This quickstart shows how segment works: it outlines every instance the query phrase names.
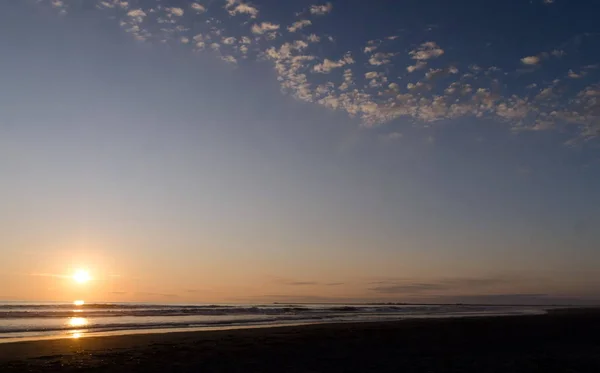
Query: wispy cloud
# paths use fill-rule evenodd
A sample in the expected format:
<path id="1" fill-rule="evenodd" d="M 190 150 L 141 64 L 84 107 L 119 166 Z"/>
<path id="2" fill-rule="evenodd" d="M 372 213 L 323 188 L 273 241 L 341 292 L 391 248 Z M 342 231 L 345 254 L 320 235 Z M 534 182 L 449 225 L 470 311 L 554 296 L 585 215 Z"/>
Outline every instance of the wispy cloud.
<path id="1" fill-rule="evenodd" d="M 251 30 L 254 34 L 261 35 L 269 31 L 274 31 L 279 30 L 280 26 L 281 25 L 271 23 L 269 22 L 263 22 L 259 24 L 254 24 L 251 29 Z"/>
<path id="2" fill-rule="evenodd" d="M 312 5 L 309 10 L 311 14 L 318 15 L 323 15 L 327 14 L 331 12 L 333 8 L 332 4 L 328 2 L 329 3 L 327 3 L 323 5 Z"/>
<path id="3" fill-rule="evenodd" d="M 312 25 L 312 22 L 309 20 L 299 20 L 301 21 L 294 22 L 291 26 L 287 27 L 287 30 L 290 32 L 295 32 L 308 26 Z"/>
<path id="4" fill-rule="evenodd" d="M 326 74 L 331 72 L 334 69 L 342 67 L 348 64 L 354 64 L 354 59 L 348 54 L 341 59 L 337 61 L 333 61 L 328 59 L 326 59 L 321 63 L 314 65 L 313 70 L 318 73 L 322 73 Z"/>
<path id="5" fill-rule="evenodd" d="M 206 12 L 206 7 L 201 4 L 194 2 L 190 4 L 190 6 L 191 8 L 198 13 L 202 13 Z"/>

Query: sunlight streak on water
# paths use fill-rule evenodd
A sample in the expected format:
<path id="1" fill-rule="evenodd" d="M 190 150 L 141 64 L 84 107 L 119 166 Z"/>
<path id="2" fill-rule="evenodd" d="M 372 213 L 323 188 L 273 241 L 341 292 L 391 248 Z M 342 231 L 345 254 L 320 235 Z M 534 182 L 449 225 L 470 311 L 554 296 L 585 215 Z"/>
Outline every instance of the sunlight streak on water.
<path id="1" fill-rule="evenodd" d="M 72 327 L 79 327 L 87 325 L 88 323 L 87 319 L 82 317 L 73 317 L 68 320 L 68 325 Z"/>

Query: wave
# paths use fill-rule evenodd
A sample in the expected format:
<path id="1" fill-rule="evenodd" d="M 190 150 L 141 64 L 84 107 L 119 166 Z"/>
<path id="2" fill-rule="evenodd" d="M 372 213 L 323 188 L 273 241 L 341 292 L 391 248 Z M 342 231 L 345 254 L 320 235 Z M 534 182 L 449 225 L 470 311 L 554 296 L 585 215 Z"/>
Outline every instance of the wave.
<path id="1" fill-rule="evenodd" d="M 450 311 L 449 307 L 433 306 L 316 306 L 282 305 L 264 306 L 199 305 L 161 305 L 98 303 L 79 306 L 68 304 L 38 305 L 0 305 L 0 319 L 41 318 L 60 318 L 77 316 L 94 317 L 148 316 L 186 316 L 190 315 L 207 316 L 262 315 L 289 315 L 335 313 L 417 313 L 446 312 Z M 452 306 L 451 311 L 455 312 L 467 307 Z M 479 311 L 469 306 L 468 311 Z"/>
<path id="2" fill-rule="evenodd" d="M 232 320 L 198 321 L 184 321 L 152 322 L 148 323 L 142 322 L 116 323 L 109 323 L 93 325 L 87 325 L 84 327 L 75 327 L 64 325 L 59 325 L 23 327 L 4 328 L 0 334 L 0 339 L 7 338 L 2 336 L 3 333 L 23 333 L 46 332 L 78 332 L 85 333 L 92 332 L 122 330 L 145 329 L 184 328 L 218 327 L 242 325 L 269 324 L 276 324 L 284 322 L 316 322 L 331 321 L 336 319 L 340 319 L 340 316 L 332 315 L 325 315 L 321 316 L 297 317 L 279 317 L 266 319 L 262 318 L 252 318 Z"/>

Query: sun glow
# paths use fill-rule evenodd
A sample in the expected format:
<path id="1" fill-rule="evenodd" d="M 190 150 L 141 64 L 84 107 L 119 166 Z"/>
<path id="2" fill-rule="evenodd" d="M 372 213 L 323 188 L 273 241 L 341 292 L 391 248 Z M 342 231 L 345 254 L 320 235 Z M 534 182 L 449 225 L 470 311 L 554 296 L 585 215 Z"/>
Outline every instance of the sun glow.
<path id="1" fill-rule="evenodd" d="M 75 282 L 82 284 L 88 282 L 91 278 L 89 274 L 86 270 L 80 269 L 74 273 L 72 277 Z"/>
<path id="2" fill-rule="evenodd" d="M 81 300 L 76 300 L 72 303 L 76 306 L 81 306 L 85 304 L 85 301 Z"/>

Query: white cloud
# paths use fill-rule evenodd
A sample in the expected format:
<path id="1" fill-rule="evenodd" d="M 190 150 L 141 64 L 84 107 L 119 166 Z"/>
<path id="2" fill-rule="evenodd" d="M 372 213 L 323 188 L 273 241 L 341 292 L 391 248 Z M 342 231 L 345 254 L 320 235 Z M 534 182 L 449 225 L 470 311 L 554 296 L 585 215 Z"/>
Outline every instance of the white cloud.
<path id="1" fill-rule="evenodd" d="M 234 57 L 230 55 L 228 55 L 221 58 L 225 61 L 232 64 L 236 64 L 237 63 L 237 59 Z"/>
<path id="2" fill-rule="evenodd" d="M 381 65 L 388 64 L 392 61 L 389 59 L 397 54 L 395 53 L 380 53 L 382 52 L 373 54 L 371 58 L 369 59 L 369 63 L 372 65 L 379 66 Z"/>
<path id="3" fill-rule="evenodd" d="M 294 22 L 291 26 L 287 27 L 287 30 L 290 32 L 295 32 L 308 26 L 312 25 L 312 22 L 309 20 L 299 20 L 301 21 Z"/>
<path id="4" fill-rule="evenodd" d="M 176 7 L 172 7 L 170 8 L 166 8 L 167 13 L 174 16 L 180 17 L 184 15 L 184 10 L 181 8 Z"/>
<path id="5" fill-rule="evenodd" d="M 206 12 L 206 8 L 202 5 L 194 2 L 190 5 L 192 9 L 199 13 L 203 13 Z"/>
<path id="6" fill-rule="evenodd" d="M 363 51 L 365 54 L 369 54 L 374 52 L 379 46 L 381 44 L 381 40 L 371 40 L 367 42 L 367 46 L 365 47 Z"/>
<path id="7" fill-rule="evenodd" d="M 329 2 L 324 5 L 312 5 L 310 8 L 310 12 L 311 14 L 320 15 L 324 15 L 332 11 L 333 7 L 333 5 Z"/>
<path id="8" fill-rule="evenodd" d="M 376 78 L 380 76 L 380 74 L 384 74 L 379 72 L 371 71 L 373 72 L 369 72 L 365 73 L 365 78 L 368 79 L 372 79 Z"/>
<path id="9" fill-rule="evenodd" d="M 236 43 L 236 38 L 234 37 L 226 37 L 221 40 L 223 44 L 230 45 Z"/>
<path id="10" fill-rule="evenodd" d="M 355 63 L 351 56 L 348 55 L 338 61 L 334 61 L 327 59 L 324 60 L 323 63 L 318 64 L 313 67 L 313 71 L 326 74 L 331 72 L 333 69 L 338 68 L 344 66 L 348 64 Z"/>
<path id="11" fill-rule="evenodd" d="M 134 20 L 134 22 L 139 23 L 143 22 L 144 17 L 148 16 L 147 15 L 142 9 L 137 9 L 133 10 L 130 10 L 127 14 L 128 16 Z"/>
<path id="12" fill-rule="evenodd" d="M 431 80 L 443 75 L 447 72 L 446 71 L 442 69 L 430 69 L 425 75 L 427 79 Z"/>
<path id="13" fill-rule="evenodd" d="M 536 56 L 529 56 L 521 59 L 521 62 L 526 65 L 535 65 L 539 64 L 540 60 L 541 60 L 540 57 Z"/>
<path id="14" fill-rule="evenodd" d="M 409 66 L 405 69 L 410 73 L 411 73 L 417 70 L 420 70 L 426 67 L 427 66 L 427 62 L 421 61 L 419 61 L 414 65 Z"/>
<path id="15" fill-rule="evenodd" d="M 100 4 L 99 2 L 100 7 L 109 8 L 114 8 L 118 7 L 122 9 L 127 9 L 129 5 L 130 4 L 126 1 L 112 0 L 109 0 L 105 1 L 100 1 Z"/>
<path id="16" fill-rule="evenodd" d="M 190 41 L 190 39 L 186 37 L 181 37 L 180 40 L 181 43 L 184 44 L 188 44 Z"/>
<path id="17" fill-rule="evenodd" d="M 240 0 L 226 0 L 226 4 L 225 8 L 230 15 L 234 16 L 238 14 L 248 14 L 251 18 L 255 18 L 258 16 L 259 12 L 257 8 L 249 4 L 241 2 Z"/>
<path id="18" fill-rule="evenodd" d="M 435 42 L 426 42 L 421 44 L 419 48 L 408 53 L 413 57 L 410 58 L 422 61 L 439 57 L 444 54 L 444 50 L 439 47 Z"/>
<path id="19" fill-rule="evenodd" d="M 269 22 L 263 22 L 260 24 L 255 24 L 251 27 L 251 31 L 255 34 L 256 34 L 260 35 L 265 33 L 265 32 L 278 30 L 280 27 L 280 25 L 271 23 Z"/>
<path id="20" fill-rule="evenodd" d="M 350 86 L 354 84 L 352 69 L 345 69 L 344 72 L 343 76 L 344 80 L 343 83 L 337 88 L 341 91 L 345 91 L 348 90 Z"/>
<path id="21" fill-rule="evenodd" d="M 574 79 L 578 79 L 583 77 L 587 74 L 584 72 L 580 72 L 579 74 L 574 72 L 573 70 L 569 70 L 568 75 L 568 77 Z"/>
<path id="22" fill-rule="evenodd" d="M 315 34 L 310 34 L 307 38 L 308 41 L 313 43 L 317 43 L 320 42 L 321 38 Z"/>

